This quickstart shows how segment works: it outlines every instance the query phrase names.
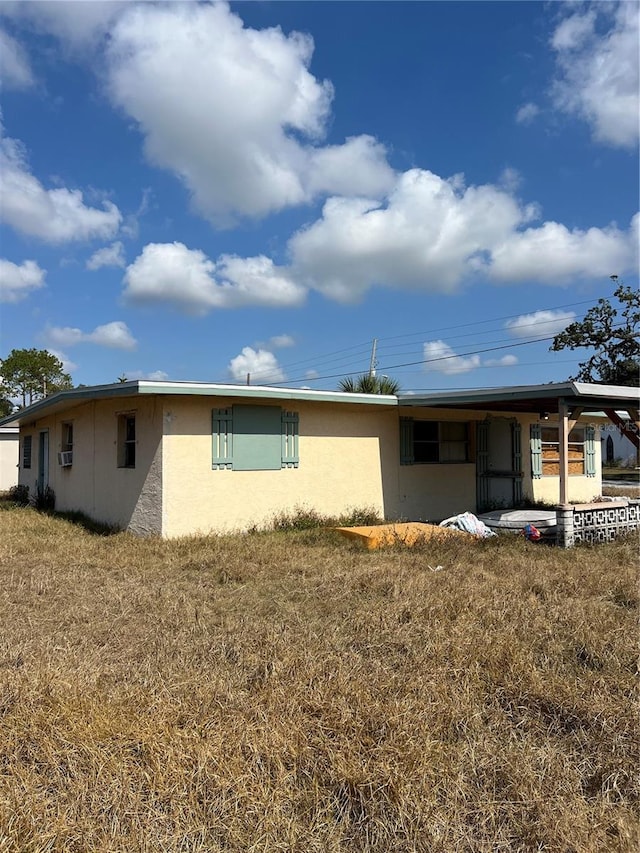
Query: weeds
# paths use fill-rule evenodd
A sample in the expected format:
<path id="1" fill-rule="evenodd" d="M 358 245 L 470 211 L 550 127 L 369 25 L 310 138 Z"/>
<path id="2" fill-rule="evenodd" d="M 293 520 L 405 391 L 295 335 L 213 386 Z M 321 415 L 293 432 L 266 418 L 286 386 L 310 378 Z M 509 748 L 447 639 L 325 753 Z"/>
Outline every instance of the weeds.
<path id="1" fill-rule="evenodd" d="M 29 493 L 29 487 L 25 485 L 16 485 L 11 487 L 3 498 L 8 501 L 19 506 L 27 506 L 30 500 Z"/>
<path id="2" fill-rule="evenodd" d="M 590 853 L 635 851 L 638 843 L 637 612 L 637 543 L 631 539 L 573 551 L 537 547 L 519 537 L 499 537 L 469 546 L 464 537 L 369 552 L 321 529 L 161 541 L 118 533 L 104 538 L 61 518 L 9 506 L 2 514 L 0 544 L 0 845 L 1 853 L 179 853 L 251 853 L 282 850 L 291 853 L 416 853 L 548 851 Z"/>
<path id="3" fill-rule="evenodd" d="M 292 531 L 299 531 L 344 526 L 370 526 L 382 524 L 383 520 L 375 508 L 368 507 L 354 508 L 341 516 L 324 516 L 314 509 L 297 505 L 292 511 L 279 513 L 274 516 L 270 529 L 281 532 Z"/>

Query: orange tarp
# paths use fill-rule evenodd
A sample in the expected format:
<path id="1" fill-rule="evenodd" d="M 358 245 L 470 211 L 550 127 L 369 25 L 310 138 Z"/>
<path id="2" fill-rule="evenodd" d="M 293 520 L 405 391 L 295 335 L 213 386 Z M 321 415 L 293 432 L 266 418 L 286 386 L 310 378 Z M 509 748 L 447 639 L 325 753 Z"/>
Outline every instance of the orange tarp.
<path id="1" fill-rule="evenodd" d="M 349 527 L 339 527 L 334 529 L 347 537 L 360 541 L 367 549 L 376 549 L 382 547 L 401 543 L 409 546 L 421 542 L 433 539 L 438 541 L 464 536 L 471 540 L 475 538 L 459 530 L 441 527 L 429 523 L 408 522 L 375 526 Z"/>

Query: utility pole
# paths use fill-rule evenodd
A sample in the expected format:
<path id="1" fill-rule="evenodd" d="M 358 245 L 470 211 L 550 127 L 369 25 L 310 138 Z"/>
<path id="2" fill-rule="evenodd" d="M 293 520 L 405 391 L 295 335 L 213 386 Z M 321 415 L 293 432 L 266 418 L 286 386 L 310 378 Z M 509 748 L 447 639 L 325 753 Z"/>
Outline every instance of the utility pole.
<path id="1" fill-rule="evenodd" d="M 374 338 L 372 344 L 372 350 L 370 362 L 369 373 L 369 377 L 374 377 L 377 364 L 376 355 L 377 344 L 377 340 L 378 339 Z"/>

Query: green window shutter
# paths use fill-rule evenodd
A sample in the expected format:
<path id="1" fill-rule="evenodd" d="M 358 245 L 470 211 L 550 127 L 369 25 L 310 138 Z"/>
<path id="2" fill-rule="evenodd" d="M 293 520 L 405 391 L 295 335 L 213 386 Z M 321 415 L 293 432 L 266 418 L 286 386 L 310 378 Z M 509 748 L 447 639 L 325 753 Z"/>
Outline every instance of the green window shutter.
<path id="1" fill-rule="evenodd" d="M 481 475 L 486 473 L 488 469 L 488 459 L 489 455 L 488 446 L 489 423 L 486 421 L 478 423 L 476 427 L 476 458 L 477 474 Z"/>
<path id="2" fill-rule="evenodd" d="M 32 462 L 32 435 L 26 435 L 23 440 L 23 469 L 30 469 Z"/>
<path id="3" fill-rule="evenodd" d="M 585 461 L 586 475 L 589 477 L 596 477 L 595 452 L 595 427 L 589 424 L 585 429 Z"/>
<path id="4" fill-rule="evenodd" d="M 233 411 L 230 407 L 225 409 L 214 409 L 212 415 L 212 467 L 214 470 L 219 469 L 233 469 Z"/>
<path id="5" fill-rule="evenodd" d="M 512 470 L 518 473 L 522 472 L 521 424 L 517 421 L 512 424 L 512 447 L 513 451 L 512 462 Z M 518 477 L 514 477 L 513 481 L 513 499 L 516 504 L 522 500 L 522 480 Z"/>
<path id="6" fill-rule="evenodd" d="M 412 418 L 400 418 L 400 465 L 411 465 L 415 463 L 414 452 L 414 423 Z"/>
<path id="7" fill-rule="evenodd" d="M 278 406 L 258 406 L 241 404 L 233 406 L 233 470 L 238 471 L 280 470 L 282 466 L 282 409 Z"/>
<path id="8" fill-rule="evenodd" d="M 542 477 L 542 452 L 541 425 L 538 423 L 532 423 L 530 429 L 530 443 L 531 457 L 532 479 L 538 479 Z"/>
<path id="9" fill-rule="evenodd" d="M 298 448 L 299 430 L 299 416 L 297 412 L 290 412 L 282 411 L 282 432 L 281 436 L 282 450 L 282 468 L 297 468 L 299 465 L 299 452 Z"/>

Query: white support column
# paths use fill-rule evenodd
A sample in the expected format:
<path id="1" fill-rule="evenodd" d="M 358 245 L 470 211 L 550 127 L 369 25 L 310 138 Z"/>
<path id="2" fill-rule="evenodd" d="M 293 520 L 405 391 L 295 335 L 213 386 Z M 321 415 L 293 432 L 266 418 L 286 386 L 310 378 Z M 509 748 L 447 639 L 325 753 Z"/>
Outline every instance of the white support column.
<path id="1" fill-rule="evenodd" d="M 559 434 L 559 505 L 566 505 L 568 502 L 568 486 L 569 470 L 568 447 L 569 423 L 569 416 L 567 402 L 561 398 L 558 402 Z"/>

